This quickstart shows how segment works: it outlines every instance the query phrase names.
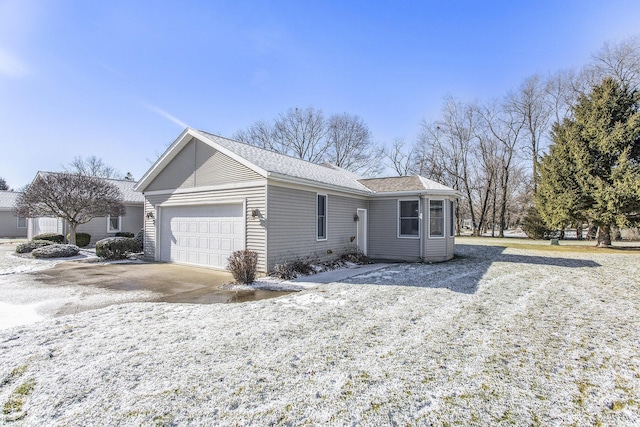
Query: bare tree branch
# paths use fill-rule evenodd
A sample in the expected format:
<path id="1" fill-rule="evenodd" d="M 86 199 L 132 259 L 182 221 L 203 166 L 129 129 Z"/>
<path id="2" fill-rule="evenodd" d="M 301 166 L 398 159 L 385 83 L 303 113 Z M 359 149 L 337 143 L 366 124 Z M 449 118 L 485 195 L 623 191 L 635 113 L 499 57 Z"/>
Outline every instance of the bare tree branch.
<path id="1" fill-rule="evenodd" d="M 86 159 L 81 156 L 75 157 L 73 161 L 69 163 L 69 165 L 63 167 L 66 172 L 71 173 L 75 173 L 86 176 L 114 179 L 122 179 L 122 174 L 116 169 L 107 165 L 99 158 L 93 155 L 86 158 Z"/>
<path id="2" fill-rule="evenodd" d="M 124 197 L 116 186 L 101 178 L 68 173 L 41 173 L 35 179 L 18 197 L 16 202 L 15 213 L 19 216 L 31 218 L 40 217 L 59 217 L 67 221 L 71 228 L 70 242 L 75 245 L 75 232 L 78 225 L 86 223 L 94 218 L 109 215 L 121 215 L 125 213 L 125 207 L 122 202 Z"/>

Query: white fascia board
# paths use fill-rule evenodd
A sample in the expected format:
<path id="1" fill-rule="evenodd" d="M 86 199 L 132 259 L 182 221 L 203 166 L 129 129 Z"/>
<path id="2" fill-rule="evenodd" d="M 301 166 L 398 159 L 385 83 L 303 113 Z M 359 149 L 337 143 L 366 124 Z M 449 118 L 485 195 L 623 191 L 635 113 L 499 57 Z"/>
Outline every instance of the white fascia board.
<path id="1" fill-rule="evenodd" d="M 372 196 L 372 192 L 364 190 L 358 190 L 331 184 L 318 182 L 290 176 L 278 174 L 271 172 L 268 173 L 268 178 L 275 181 L 306 186 L 315 189 L 332 190 L 338 192 L 363 196 Z"/>
<path id="2" fill-rule="evenodd" d="M 203 192 L 209 191 L 224 190 L 236 189 L 251 188 L 265 186 L 267 183 L 266 179 L 258 180 L 242 182 L 213 185 L 209 186 L 164 190 L 156 190 L 142 193 L 146 196 L 179 194 Z"/>
<path id="3" fill-rule="evenodd" d="M 203 206 L 207 206 L 227 204 L 242 204 L 246 203 L 246 199 L 242 198 L 233 197 L 229 198 L 225 198 L 214 200 L 188 201 L 180 200 L 182 201 L 174 201 L 170 200 L 157 204 L 156 207 L 164 208 L 165 207 L 174 207 Z"/>
<path id="4" fill-rule="evenodd" d="M 443 196 L 462 197 L 462 193 L 458 191 L 453 190 L 436 189 L 431 190 L 414 190 L 391 192 L 381 192 L 373 194 L 372 197 L 376 198 L 395 197 L 420 196 L 424 197 L 431 196 Z"/>
<path id="5" fill-rule="evenodd" d="M 220 145 L 211 139 L 206 135 L 192 128 L 193 136 L 231 158 L 266 178 L 269 172 L 265 170 L 254 164 L 245 158 L 230 150 Z"/>

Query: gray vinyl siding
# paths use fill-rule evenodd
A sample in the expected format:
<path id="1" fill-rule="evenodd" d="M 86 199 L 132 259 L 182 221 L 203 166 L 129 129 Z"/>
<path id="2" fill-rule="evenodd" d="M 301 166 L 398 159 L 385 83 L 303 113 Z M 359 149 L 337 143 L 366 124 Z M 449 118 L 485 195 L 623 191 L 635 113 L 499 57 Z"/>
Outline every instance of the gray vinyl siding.
<path id="1" fill-rule="evenodd" d="M 245 227 L 246 249 L 258 252 L 258 269 L 266 272 L 266 246 L 265 185 L 247 188 L 223 190 L 217 190 L 157 195 L 145 195 L 146 200 L 145 207 L 145 237 L 144 248 L 145 258 L 151 260 L 157 258 L 155 253 L 157 234 L 158 212 L 157 208 L 159 204 L 168 202 L 177 205 L 185 205 L 215 203 L 223 202 L 227 200 L 244 200 L 246 204 L 246 222 Z M 253 219 L 252 212 L 256 208 L 261 214 Z M 146 218 L 147 212 L 153 212 L 153 218 Z"/>
<path id="2" fill-rule="evenodd" d="M 268 232 L 268 267 L 270 271 L 276 264 L 299 257 L 312 257 L 319 260 L 335 258 L 346 251 L 356 249 L 355 239 L 357 227 L 354 217 L 358 208 L 368 209 L 368 200 L 330 194 L 327 195 L 327 239 L 318 241 L 316 232 L 317 218 L 316 214 L 317 202 L 317 194 L 326 194 L 321 191 L 315 192 L 269 185 L 267 190 L 268 198 L 267 214 Z"/>
<path id="3" fill-rule="evenodd" d="M 398 238 L 398 198 L 391 198 L 389 199 L 374 199 L 369 202 L 368 223 L 368 256 L 375 259 L 382 259 L 412 261 L 420 261 L 420 240 L 415 238 Z M 421 224 L 421 231 L 424 231 L 424 221 Z"/>
<path id="4" fill-rule="evenodd" d="M 257 180 L 262 178 L 259 174 L 208 145 L 196 139 L 192 139 L 145 189 L 146 192 L 160 190 L 184 189 L 250 181 Z"/>
<path id="5" fill-rule="evenodd" d="M 427 227 L 429 219 L 428 217 L 429 207 L 429 199 L 422 199 L 422 211 L 424 214 L 424 247 L 423 252 L 424 256 L 423 260 L 429 262 L 445 261 L 453 257 L 454 238 L 449 237 L 449 210 L 450 208 L 448 199 L 444 198 L 435 198 L 434 196 L 433 200 L 444 200 L 444 223 L 445 237 L 437 237 L 433 238 L 429 236 Z"/>
<path id="6" fill-rule="evenodd" d="M 155 260 L 156 227 L 155 226 L 156 220 L 155 218 L 156 212 L 153 205 L 148 201 L 148 195 L 145 199 L 144 208 L 144 215 L 143 219 L 144 223 L 144 231 L 143 250 L 145 259 L 150 260 Z M 154 215 L 152 217 L 147 215 Z"/>
<path id="7" fill-rule="evenodd" d="M 107 223 L 107 217 L 100 217 L 92 219 L 89 223 L 78 225 L 76 232 L 81 232 L 91 234 L 91 239 L 90 244 L 94 244 L 99 240 L 109 237 L 115 236 L 116 232 L 108 232 Z M 126 212 L 122 217 L 120 231 L 133 233 L 135 236 L 143 225 L 143 207 L 140 205 L 126 205 Z M 68 225 L 65 227 L 66 233 L 70 233 L 70 228 Z"/>
<path id="8" fill-rule="evenodd" d="M 23 238 L 27 238 L 27 228 L 17 228 L 17 218 L 12 211 L 0 211 L 0 237 Z"/>

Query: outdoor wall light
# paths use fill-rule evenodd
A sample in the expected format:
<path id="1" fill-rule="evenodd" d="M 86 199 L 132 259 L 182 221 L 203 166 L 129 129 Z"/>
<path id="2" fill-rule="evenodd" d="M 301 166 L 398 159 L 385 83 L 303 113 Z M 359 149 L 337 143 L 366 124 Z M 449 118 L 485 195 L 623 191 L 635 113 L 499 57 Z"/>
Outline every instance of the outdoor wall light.
<path id="1" fill-rule="evenodd" d="M 260 212 L 258 208 L 252 210 L 252 217 L 255 218 L 260 216 Z"/>
<path id="2" fill-rule="evenodd" d="M 150 211 L 146 213 L 146 218 L 149 219 L 153 219 L 154 217 L 154 215 L 153 211 Z"/>
<path id="3" fill-rule="evenodd" d="M 356 213 L 353 218 L 354 222 L 358 222 L 359 221 L 359 217 Z"/>

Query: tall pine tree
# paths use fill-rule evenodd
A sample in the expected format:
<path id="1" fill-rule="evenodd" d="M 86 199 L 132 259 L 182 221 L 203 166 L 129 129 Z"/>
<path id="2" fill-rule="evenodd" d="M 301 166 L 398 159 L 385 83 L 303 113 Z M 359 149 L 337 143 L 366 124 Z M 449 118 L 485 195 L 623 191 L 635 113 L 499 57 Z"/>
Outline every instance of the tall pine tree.
<path id="1" fill-rule="evenodd" d="M 543 156 L 540 165 L 539 188 L 536 197 L 536 207 L 547 224 L 555 228 L 561 228 L 573 222 L 588 221 L 598 227 L 598 246 L 609 246 L 611 242 L 611 225 L 622 227 L 637 224 L 640 219 L 640 95 L 637 91 L 630 91 L 612 79 L 607 78 L 587 95 L 581 96 L 572 108 L 572 117 L 554 125 L 552 134 L 553 142 L 548 155 Z"/>

